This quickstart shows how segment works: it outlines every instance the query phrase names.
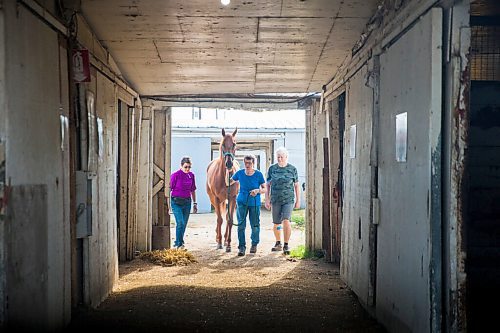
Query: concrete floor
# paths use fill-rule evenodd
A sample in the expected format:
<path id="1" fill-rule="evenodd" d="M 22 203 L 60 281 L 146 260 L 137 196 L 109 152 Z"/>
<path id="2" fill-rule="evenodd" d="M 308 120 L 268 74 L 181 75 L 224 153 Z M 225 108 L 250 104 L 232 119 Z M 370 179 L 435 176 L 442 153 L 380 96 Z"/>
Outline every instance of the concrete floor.
<path id="1" fill-rule="evenodd" d="M 236 227 L 233 231 L 233 251 L 217 250 L 215 239 L 215 214 L 195 214 L 191 216 L 185 237 L 186 247 L 196 258 L 196 262 L 186 266 L 161 267 L 138 258 L 120 265 L 120 277 L 111 295 L 96 309 L 79 309 L 66 331 L 87 331 L 91 329 L 107 329 L 131 332 L 147 332 L 165 330 L 169 332 L 312 332 L 386 332 L 362 307 L 355 296 L 340 278 L 338 265 L 327 263 L 322 259 L 310 260 L 295 259 L 270 250 L 274 242 L 270 212 L 262 210 L 261 242 L 255 255 L 247 253 L 244 257 L 237 257 Z M 291 240 L 292 249 L 304 242 L 304 232 L 294 228 Z"/>

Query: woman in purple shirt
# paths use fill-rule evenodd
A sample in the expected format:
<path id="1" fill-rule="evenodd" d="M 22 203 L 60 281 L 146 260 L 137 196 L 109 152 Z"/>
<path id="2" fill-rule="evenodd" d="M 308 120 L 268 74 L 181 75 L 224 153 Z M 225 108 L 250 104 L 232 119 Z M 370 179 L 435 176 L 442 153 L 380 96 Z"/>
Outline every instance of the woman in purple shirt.
<path id="1" fill-rule="evenodd" d="M 184 235 L 190 214 L 191 208 L 191 202 L 193 205 L 193 213 L 197 213 L 195 175 L 190 171 L 192 166 L 191 158 L 185 155 L 181 160 L 181 168 L 172 174 L 170 179 L 171 199 L 171 206 L 176 222 L 176 239 L 173 246 L 179 249 L 184 249 Z"/>

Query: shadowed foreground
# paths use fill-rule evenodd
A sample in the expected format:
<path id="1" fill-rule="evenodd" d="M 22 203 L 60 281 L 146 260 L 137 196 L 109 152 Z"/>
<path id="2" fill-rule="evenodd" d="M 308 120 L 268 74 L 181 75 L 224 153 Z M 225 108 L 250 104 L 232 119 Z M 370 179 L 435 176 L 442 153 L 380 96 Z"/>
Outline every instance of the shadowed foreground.
<path id="1" fill-rule="evenodd" d="M 120 292 L 115 292 L 96 310 L 84 311 L 79 314 L 68 329 L 72 331 L 100 328 L 110 328 L 122 331 L 142 331 L 159 329 L 171 331 L 226 332 L 234 330 L 240 331 L 333 332 L 385 332 L 382 328 L 366 314 L 355 297 L 339 278 L 338 269 L 334 266 L 325 263 L 312 261 L 300 261 L 296 266 L 278 281 L 269 285 L 246 287 L 239 278 L 234 284 L 227 280 L 227 287 L 198 286 L 194 278 L 192 285 L 169 284 L 161 285 L 143 286 Z M 135 260 L 127 268 L 147 275 L 149 264 Z M 254 285 L 256 281 L 266 277 L 262 269 L 255 269 L 253 274 L 246 276 L 249 285 Z M 221 267 L 217 275 L 223 277 L 225 269 Z M 274 259 L 283 262 L 288 260 L 278 257 Z M 166 271 L 172 268 L 159 267 Z M 232 267 L 230 262 L 224 264 Z M 263 265 L 269 267 L 270 262 Z M 203 274 L 201 269 L 197 274 Z"/>
<path id="2" fill-rule="evenodd" d="M 96 310 L 82 310 L 75 316 L 67 331 L 86 331 L 90 329 L 105 328 L 120 332 L 129 332 L 159 330 L 166 332 L 268 332 L 384 332 L 383 328 L 366 313 L 355 296 L 340 279 L 338 266 L 326 263 L 321 260 L 295 260 L 270 250 L 274 242 L 269 212 L 263 210 L 261 222 L 261 241 L 256 254 L 247 254 L 243 257 L 237 257 L 236 249 L 229 253 L 217 249 L 214 236 L 215 214 L 193 214 L 186 234 L 186 246 L 198 261 L 187 266 L 163 267 L 138 259 L 120 265 L 120 278 L 112 294 Z M 291 240 L 292 248 L 303 243 L 304 232 L 294 228 Z"/>

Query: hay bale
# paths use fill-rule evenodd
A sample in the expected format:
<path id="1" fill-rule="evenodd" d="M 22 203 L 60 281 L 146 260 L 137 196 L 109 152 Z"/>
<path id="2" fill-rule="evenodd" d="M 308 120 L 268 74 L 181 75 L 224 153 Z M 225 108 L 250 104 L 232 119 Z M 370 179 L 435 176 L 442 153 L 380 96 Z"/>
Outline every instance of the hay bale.
<path id="1" fill-rule="evenodd" d="M 167 249 L 165 250 L 156 250 L 142 253 L 140 256 L 141 259 L 146 260 L 158 265 L 165 266 L 185 266 L 197 262 L 193 254 L 185 250 L 177 249 Z"/>

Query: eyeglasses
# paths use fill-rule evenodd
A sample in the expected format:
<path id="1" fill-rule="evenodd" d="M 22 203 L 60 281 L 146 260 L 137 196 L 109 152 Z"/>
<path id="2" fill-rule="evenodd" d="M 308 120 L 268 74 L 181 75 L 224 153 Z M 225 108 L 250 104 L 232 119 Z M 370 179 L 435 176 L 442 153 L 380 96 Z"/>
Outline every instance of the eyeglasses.
<path id="1" fill-rule="evenodd" d="M 244 164 L 253 164 L 253 162 L 251 161 L 244 161 Z"/>
<path id="2" fill-rule="evenodd" d="M 191 166 L 189 165 L 185 165 L 187 166 L 183 166 L 183 169 L 191 169 Z"/>

